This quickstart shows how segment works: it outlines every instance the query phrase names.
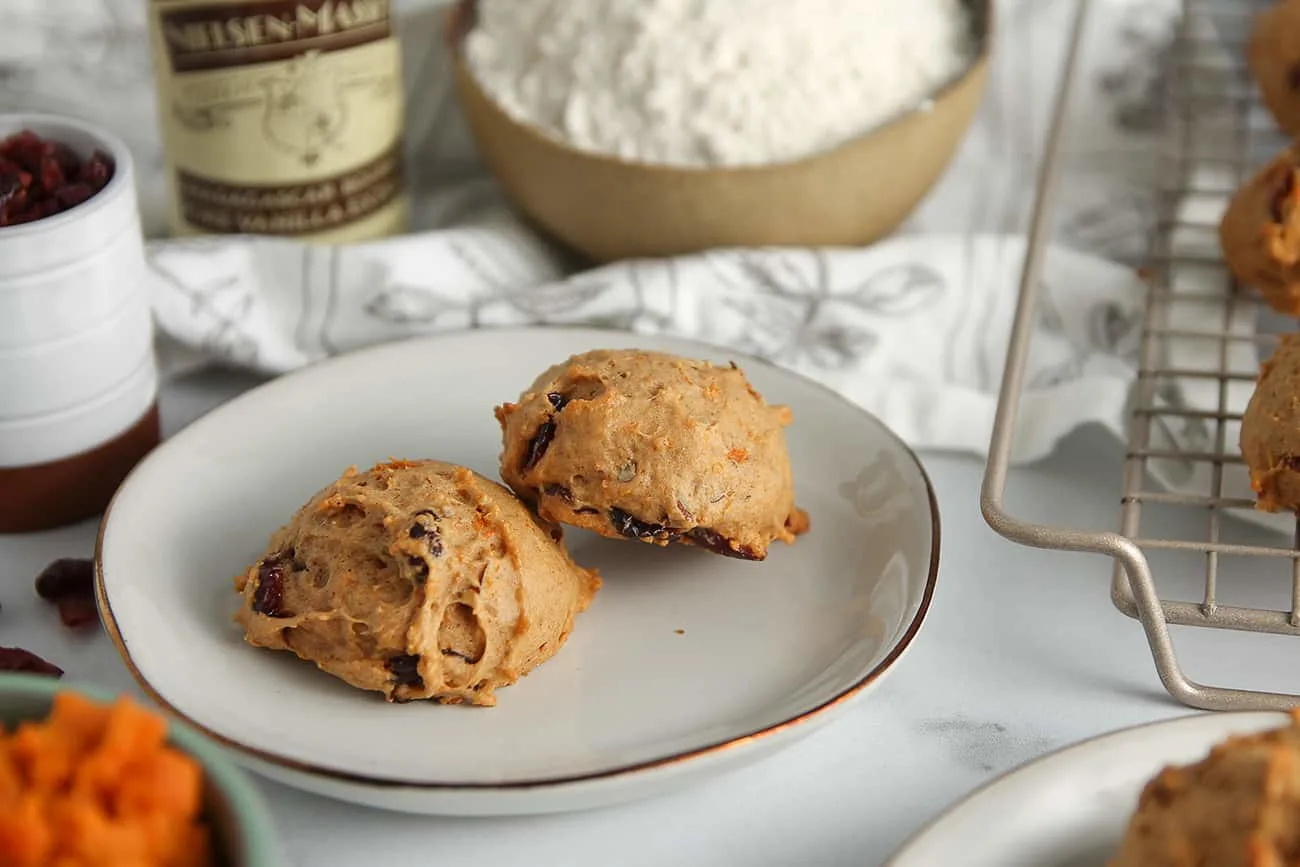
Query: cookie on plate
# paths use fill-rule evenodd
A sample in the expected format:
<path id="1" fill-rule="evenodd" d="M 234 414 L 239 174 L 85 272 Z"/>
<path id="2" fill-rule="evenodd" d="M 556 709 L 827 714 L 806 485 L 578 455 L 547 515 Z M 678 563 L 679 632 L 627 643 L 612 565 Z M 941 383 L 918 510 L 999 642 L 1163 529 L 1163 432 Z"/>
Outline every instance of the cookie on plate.
<path id="1" fill-rule="evenodd" d="M 1271 512 L 1288 510 L 1300 511 L 1300 333 L 1281 336 L 1278 347 L 1263 365 L 1254 391 L 1243 416 L 1240 429 L 1239 446 L 1250 475 L 1252 487 L 1258 498 L 1258 509 Z"/>
<path id="2" fill-rule="evenodd" d="M 1220 223 L 1220 238 L 1224 259 L 1239 284 L 1260 291 L 1267 304 L 1284 315 L 1300 317 L 1300 206 L 1300 191 L 1297 184 L 1297 173 L 1300 169 L 1300 146 L 1292 146 L 1277 156 L 1244 185 L 1231 199 Z"/>
<path id="3" fill-rule="evenodd" d="M 543 372 L 515 403 L 500 405 L 495 412 L 503 430 L 502 477 L 519 496 L 535 504 L 542 518 L 588 529 L 608 537 L 634 539 L 655 544 L 684 543 L 743 560 L 764 560 L 772 540 L 790 543 L 809 526 L 807 515 L 795 506 L 793 477 L 784 432 L 793 415 L 787 407 L 768 405 L 738 368 L 640 350 L 596 350 L 573 357 Z"/>
<path id="4" fill-rule="evenodd" d="M 1300 718 L 1293 713 L 1289 726 L 1259 733 L 1233 737 L 1214 747 L 1207 758 L 1193 765 L 1165 768 L 1144 787 L 1117 855 L 1107 867 L 1231 867 L 1263 867 L 1295 864 L 1300 845 L 1300 749 Z"/>
<path id="5" fill-rule="evenodd" d="M 1255 16 L 1247 48 L 1247 60 L 1250 71 L 1258 86 L 1262 100 L 1281 129 L 1293 138 L 1300 138 L 1300 0 L 1281 0 Z"/>
<path id="6" fill-rule="evenodd" d="M 500 485 L 461 467 L 433 461 L 394 461 L 360 474 L 352 470 L 314 496 L 271 540 L 265 554 L 235 581 L 243 600 L 237 616 L 250 645 L 292 652 L 357 688 L 382 692 L 389 701 L 432 699 L 445 703 L 495 704 L 494 690 L 515 681 L 557 653 L 600 584 L 596 573 L 575 565 L 563 547 L 561 528 L 544 523 Z"/>

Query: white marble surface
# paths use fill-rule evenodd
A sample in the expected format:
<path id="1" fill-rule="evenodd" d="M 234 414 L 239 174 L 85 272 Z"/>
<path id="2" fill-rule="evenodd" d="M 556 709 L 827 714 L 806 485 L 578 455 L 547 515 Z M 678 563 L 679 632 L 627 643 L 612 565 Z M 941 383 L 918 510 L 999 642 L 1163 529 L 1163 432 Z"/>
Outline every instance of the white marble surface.
<path id="1" fill-rule="evenodd" d="M 1025 550 L 994 536 L 978 514 L 979 461 L 930 454 L 924 457 L 938 490 L 944 520 L 943 563 L 934 607 L 913 651 L 884 683 L 841 720 L 775 757 L 704 786 L 653 801 L 584 814 L 507 820 L 442 820 L 372 812 L 263 784 L 295 865 L 348 865 L 375 861 L 389 867 L 430 863 L 575 867 L 590 865 L 810 865 L 873 867 L 946 805 L 989 778 L 1045 751 L 1104 731 L 1191 712 L 1167 698 L 1158 681 L 1139 627 L 1113 609 L 1108 598 L 1109 563 L 1100 557 Z M 95 528 L 89 523 L 55 532 L 0 540 L 0 643 L 26 646 L 64 665 L 70 677 L 130 690 L 131 680 L 105 637 L 73 640 L 31 590 L 33 577 L 52 557 L 91 555 Z M 1110 528 L 1115 523 L 1121 449 L 1106 433 L 1085 430 L 1044 464 L 1014 472 L 1009 490 L 1012 509 L 1073 526 Z M 1189 674 L 1205 681 L 1251 687 L 1300 689 L 1289 639 L 1185 630 L 1175 634 Z M 253 382 L 235 375 L 208 373 L 167 387 L 162 404 L 169 431 Z M 1168 525 L 1165 530 L 1196 534 L 1195 525 Z"/>

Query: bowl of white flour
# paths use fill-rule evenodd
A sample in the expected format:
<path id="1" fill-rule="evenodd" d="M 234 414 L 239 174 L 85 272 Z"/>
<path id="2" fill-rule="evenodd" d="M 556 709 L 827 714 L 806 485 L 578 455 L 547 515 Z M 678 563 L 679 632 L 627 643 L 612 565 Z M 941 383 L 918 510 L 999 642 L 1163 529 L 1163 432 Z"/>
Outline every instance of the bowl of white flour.
<path id="1" fill-rule="evenodd" d="M 863 246 L 887 234 L 906 218 L 942 173 L 968 128 L 985 87 L 990 39 L 990 0 L 462 0 L 448 16 L 458 94 L 483 158 L 517 208 L 561 242 L 596 261 L 684 254 L 720 246 Z"/>

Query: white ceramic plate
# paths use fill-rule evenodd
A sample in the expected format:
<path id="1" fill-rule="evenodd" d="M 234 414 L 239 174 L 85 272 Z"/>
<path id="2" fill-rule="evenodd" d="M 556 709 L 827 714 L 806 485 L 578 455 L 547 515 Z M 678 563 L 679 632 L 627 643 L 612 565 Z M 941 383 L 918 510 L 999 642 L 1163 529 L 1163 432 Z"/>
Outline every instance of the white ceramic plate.
<path id="1" fill-rule="evenodd" d="M 937 510 L 928 481 L 916 458 L 879 422 L 826 389 L 770 365 L 687 342 L 597 330 L 531 329 L 478 331 L 390 345 L 342 357 L 275 380 L 223 406 L 169 440 L 140 465 L 120 490 L 103 523 L 98 554 L 100 607 L 109 631 L 141 685 L 180 716 L 225 744 L 256 771 L 319 793 L 390 809 L 464 815 L 560 811 L 637 798 L 759 755 L 834 717 L 896 662 L 918 631 L 933 591 L 939 551 Z M 812 515 L 812 531 L 792 546 L 778 544 L 764 563 L 745 563 L 690 549 L 664 549 L 569 532 L 575 559 L 600 568 L 606 583 L 561 653 L 516 685 L 500 691 L 495 709 L 385 703 L 377 695 L 356 691 L 289 655 L 251 649 L 231 619 L 237 603 L 231 578 L 261 553 L 270 533 L 321 487 L 352 464 L 364 467 L 392 456 L 452 460 L 495 478 L 501 439 L 492 406 L 515 397 L 546 366 L 589 348 L 635 346 L 739 362 L 770 402 L 791 405 L 796 419 L 788 434 L 799 503 Z"/>
<path id="2" fill-rule="evenodd" d="M 954 863 L 969 867 L 1103 867 L 1116 852 L 1141 789 L 1163 766 L 1195 762 L 1205 757 L 1212 746 L 1232 734 L 1254 732 L 1286 724 L 1284 713 L 1245 713 L 1198 714 L 1120 731 L 1074 745 L 1013 770 L 959 803 L 915 837 L 887 862 L 885 867 L 927 867 Z"/>

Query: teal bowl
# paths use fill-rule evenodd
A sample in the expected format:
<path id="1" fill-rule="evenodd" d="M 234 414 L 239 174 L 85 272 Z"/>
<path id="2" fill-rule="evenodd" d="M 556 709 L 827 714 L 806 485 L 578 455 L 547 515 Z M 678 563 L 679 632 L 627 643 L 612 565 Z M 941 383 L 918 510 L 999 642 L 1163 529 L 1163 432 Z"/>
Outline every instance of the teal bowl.
<path id="1" fill-rule="evenodd" d="M 169 741 L 172 746 L 196 760 L 204 771 L 205 818 L 209 823 L 217 853 L 214 863 L 220 867 L 284 867 L 265 802 L 246 775 L 226 758 L 214 744 L 175 721 L 169 721 Z M 27 674 L 0 674 L 0 722 L 8 729 L 23 721 L 46 719 L 56 693 L 72 691 L 98 702 L 111 703 L 116 695 L 95 688 Z"/>

